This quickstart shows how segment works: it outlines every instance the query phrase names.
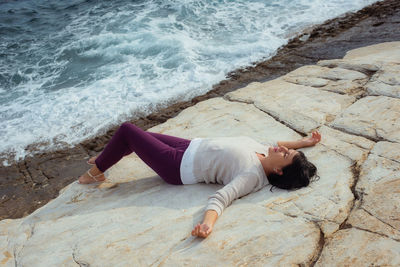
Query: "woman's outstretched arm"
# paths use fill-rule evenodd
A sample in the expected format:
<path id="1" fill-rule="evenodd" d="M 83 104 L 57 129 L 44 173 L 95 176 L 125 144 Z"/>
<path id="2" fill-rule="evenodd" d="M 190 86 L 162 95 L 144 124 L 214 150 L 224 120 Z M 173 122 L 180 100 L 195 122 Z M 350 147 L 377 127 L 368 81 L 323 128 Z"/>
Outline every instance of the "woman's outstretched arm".
<path id="1" fill-rule="evenodd" d="M 192 232 L 192 236 L 197 236 L 205 238 L 210 234 L 217 219 L 222 214 L 223 210 L 229 206 L 234 200 L 244 196 L 254 191 L 258 183 L 258 176 L 250 172 L 245 172 L 247 173 L 242 173 L 233 178 L 234 179 L 222 188 L 217 191 L 216 193 L 209 197 L 203 221 L 202 223 L 198 223 L 194 228 Z"/>
<path id="2" fill-rule="evenodd" d="M 313 146 L 319 142 L 320 142 L 321 138 L 321 134 L 317 131 L 313 131 L 315 132 L 312 132 L 311 136 L 302 138 L 302 139 L 295 141 L 279 141 L 277 142 L 278 146 L 283 146 L 289 149 L 296 149 Z"/>

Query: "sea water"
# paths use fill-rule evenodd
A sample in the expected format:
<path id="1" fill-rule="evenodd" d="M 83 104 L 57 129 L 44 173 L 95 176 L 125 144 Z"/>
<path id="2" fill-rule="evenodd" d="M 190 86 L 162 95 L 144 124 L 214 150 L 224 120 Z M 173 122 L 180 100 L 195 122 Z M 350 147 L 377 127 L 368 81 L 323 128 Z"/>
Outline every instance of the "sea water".
<path id="1" fill-rule="evenodd" d="M 350 11 L 354 11 L 377 1 L 371 0 L 258 0 L 253 1 L 191 0 L 94 1 L 72 0 L 66 1 L 20 0 L 16 1 L 0 1 L 0 154 L 12 155 L 16 159 L 20 159 L 30 153 L 69 146 L 96 135 L 128 119 L 146 115 L 175 101 L 185 101 L 211 90 L 212 86 L 225 78 L 228 72 L 266 59 L 274 54 L 276 50 L 302 29 Z"/>

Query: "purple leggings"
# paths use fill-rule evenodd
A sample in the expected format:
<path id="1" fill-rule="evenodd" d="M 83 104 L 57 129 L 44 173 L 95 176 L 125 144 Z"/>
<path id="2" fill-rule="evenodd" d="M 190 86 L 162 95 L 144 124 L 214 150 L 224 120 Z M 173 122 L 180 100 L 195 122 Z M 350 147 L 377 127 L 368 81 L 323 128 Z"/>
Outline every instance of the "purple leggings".
<path id="1" fill-rule="evenodd" d="M 190 140 L 162 134 L 147 132 L 132 124 L 128 123 L 123 123 L 112 138 L 103 151 L 98 157 L 95 162 L 97 167 L 103 172 L 119 161 L 122 157 L 134 152 L 150 167 L 162 178 L 168 183 L 178 185 L 182 185 L 180 174 L 180 166 L 184 152 L 190 144 Z"/>

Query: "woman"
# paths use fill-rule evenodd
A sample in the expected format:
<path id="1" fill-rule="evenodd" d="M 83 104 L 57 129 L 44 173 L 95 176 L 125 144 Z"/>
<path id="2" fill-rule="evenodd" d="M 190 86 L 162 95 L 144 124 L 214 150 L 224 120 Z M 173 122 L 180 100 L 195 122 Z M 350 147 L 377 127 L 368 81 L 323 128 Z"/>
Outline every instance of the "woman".
<path id="1" fill-rule="evenodd" d="M 196 138 L 191 140 L 155 133 L 147 132 L 130 123 L 123 123 L 100 155 L 87 161 L 94 166 L 78 179 L 80 184 L 88 184 L 105 180 L 104 172 L 113 165 L 119 161 L 122 157 L 134 152 L 163 179 L 168 183 L 176 185 L 200 183 L 199 182 L 224 184 L 225 186 L 210 197 L 207 205 L 203 222 L 196 225 L 191 235 L 206 238 L 211 232 L 216 220 L 225 208 L 231 204 L 233 200 L 259 190 L 269 183 L 274 186 L 285 189 L 295 189 L 307 186 L 316 172 L 316 167 L 308 161 L 302 152 L 294 149 L 312 146 L 318 143 L 321 139 L 321 135 L 317 132 L 313 132 L 311 136 L 297 141 L 279 141 L 276 146 L 268 147 L 257 142 L 251 138 L 243 136 L 238 137 Z"/>

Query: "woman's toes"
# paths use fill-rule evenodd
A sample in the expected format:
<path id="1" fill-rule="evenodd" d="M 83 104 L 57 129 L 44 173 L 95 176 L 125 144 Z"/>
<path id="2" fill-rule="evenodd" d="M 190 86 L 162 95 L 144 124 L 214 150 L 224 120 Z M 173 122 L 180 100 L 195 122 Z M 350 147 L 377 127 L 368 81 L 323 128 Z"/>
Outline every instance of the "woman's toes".
<path id="1" fill-rule="evenodd" d="M 78 180 L 78 183 L 81 184 L 86 184 L 86 180 L 84 176 L 80 176 Z"/>
<path id="2" fill-rule="evenodd" d="M 78 182 L 81 184 L 88 184 L 96 181 L 92 180 L 94 179 L 92 178 L 85 173 L 85 174 L 79 177 Z"/>

